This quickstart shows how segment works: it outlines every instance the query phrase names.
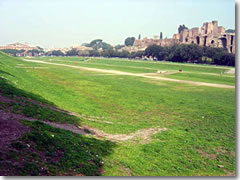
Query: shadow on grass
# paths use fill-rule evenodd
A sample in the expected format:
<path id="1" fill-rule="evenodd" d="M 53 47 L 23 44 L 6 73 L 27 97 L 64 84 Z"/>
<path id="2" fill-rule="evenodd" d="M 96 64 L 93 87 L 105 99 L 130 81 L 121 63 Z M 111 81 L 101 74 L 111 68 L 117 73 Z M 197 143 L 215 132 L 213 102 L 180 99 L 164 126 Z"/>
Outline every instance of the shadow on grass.
<path id="1" fill-rule="evenodd" d="M 15 77 L 13 75 L 7 72 L 0 70 L 0 74 L 5 74 L 11 76 Z M 1 61 L 0 63 L 1 65 Z"/>
<path id="2" fill-rule="evenodd" d="M 72 133 L 72 132 L 52 127 L 37 121 L 33 122 L 23 121 L 26 126 L 30 126 L 32 130 L 10 144 L 8 151 L 0 152 L 0 175 L 7 176 L 45 175 L 46 176 L 50 175 L 54 176 L 59 175 L 84 175 L 91 176 L 102 175 L 104 163 L 103 161 L 104 157 L 112 153 L 112 149 L 117 145 L 109 141 L 101 140 L 85 136 Z M 12 103 L 7 110 L 16 113 L 22 113 L 26 116 L 33 117 L 37 115 L 38 119 L 49 120 L 49 117 L 52 117 L 52 121 L 74 123 L 78 120 L 78 126 L 80 119 L 60 112 L 55 112 L 46 108 L 33 104 L 27 104 L 25 108 L 21 103 Z M 0 95 L 15 99 L 14 97 L 19 96 L 48 104 L 55 104 L 48 101 L 42 97 L 15 87 L 5 78 L 0 77 Z M 9 73 L 1 70 L 0 73 L 9 76 L 13 76 Z"/>
<path id="3" fill-rule="evenodd" d="M 71 132 L 51 127 L 40 122 L 24 122 L 24 124 L 30 126 L 33 130 L 29 133 L 25 134 L 25 136 L 12 143 L 13 148 L 10 155 L 10 161 L 14 161 L 16 159 L 21 162 L 5 164 L 10 174 L 8 175 L 21 175 L 26 176 L 26 175 L 49 176 L 62 176 L 60 175 L 69 176 L 98 176 L 103 173 L 104 157 L 112 153 L 112 149 L 117 145 L 109 141 L 106 141 L 75 134 Z"/>
<path id="4" fill-rule="evenodd" d="M 14 85 L 9 82 L 6 78 L 0 77 L 0 93 L 6 96 L 11 97 L 19 96 L 32 99 L 40 102 L 52 105 L 54 105 L 54 103 L 50 102 L 38 95 L 28 92 L 25 91 L 18 88 L 14 87 Z M 7 72 L 0 70 L 0 75 L 6 75 L 10 76 L 15 77 L 15 76 Z"/>

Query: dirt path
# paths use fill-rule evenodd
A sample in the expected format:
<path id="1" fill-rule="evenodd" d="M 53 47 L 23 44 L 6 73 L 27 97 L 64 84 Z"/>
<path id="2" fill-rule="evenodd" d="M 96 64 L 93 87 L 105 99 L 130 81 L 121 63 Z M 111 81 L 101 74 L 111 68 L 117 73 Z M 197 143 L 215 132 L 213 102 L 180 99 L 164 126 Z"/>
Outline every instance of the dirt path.
<path id="1" fill-rule="evenodd" d="M 235 74 L 235 69 L 230 69 L 230 70 L 224 73 L 228 74 Z"/>
<path id="2" fill-rule="evenodd" d="M 83 63 L 87 61 L 82 61 L 77 63 L 82 64 L 89 65 L 93 64 L 96 65 L 100 65 L 114 67 L 124 67 L 140 69 L 145 69 L 152 70 L 156 71 L 160 69 L 155 68 L 143 67 L 138 67 L 122 65 L 103 64 L 99 63 Z M 139 73 L 142 75 L 153 75 L 153 76 L 165 74 L 174 74 L 179 72 L 176 70 L 163 70 L 162 73 Z M 233 74 L 235 73 L 235 69 L 230 69 L 227 71 L 223 74 L 222 73 L 221 76 L 229 77 L 233 77 L 234 76 L 224 75 L 225 74 Z M 204 74 L 209 75 L 220 76 L 221 75 L 219 73 L 206 73 L 198 72 L 198 74 Z M 67 60 L 54 60 L 52 61 L 66 62 L 70 62 Z M 186 73 L 193 73 L 195 72 L 185 71 L 183 72 Z M 113 75 L 111 74 L 97 74 L 100 75 Z M 199 66 L 202 67 L 206 67 L 204 66 Z M 189 66 L 193 66 L 195 65 L 191 65 Z M 48 60 L 51 61 L 53 60 Z M 220 67 L 215 67 L 218 68 Z M 72 62 L 74 62 L 73 60 Z"/>
<path id="3" fill-rule="evenodd" d="M 48 69 L 48 67 L 28 67 L 18 66 L 15 68 L 19 68 L 32 69 Z"/>
<path id="4" fill-rule="evenodd" d="M 97 138 L 102 138 L 115 142 L 131 140 L 139 140 L 141 144 L 142 143 L 146 143 L 150 141 L 152 135 L 153 135 L 160 132 L 168 130 L 167 128 L 160 128 L 160 127 L 144 129 L 139 130 L 134 133 L 126 134 L 112 134 L 106 133 L 103 131 L 87 126 L 75 126 L 70 124 L 64 123 L 59 123 L 44 121 L 40 121 L 53 127 L 54 127 L 66 130 L 68 130 L 74 133 L 84 135 L 89 135 L 93 136 Z"/>
<path id="5" fill-rule="evenodd" d="M 158 127 L 138 130 L 134 133 L 126 134 L 110 134 L 100 130 L 87 126 L 78 126 L 66 123 L 59 123 L 47 121 L 41 121 L 37 119 L 14 113 L 7 110 L 4 111 L 0 110 L 0 124 L 2 128 L 0 132 L 0 145 L 3 146 L 5 142 L 8 142 L 17 138 L 25 132 L 31 128 L 23 126 L 19 121 L 20 120 L 35 121 L 39 121 L 50 126 L 70 131 L 77 134 L 86 135 L 91 135 L 97 138 L 104 138 L 108 140 L 116 142 L 117 141 L 125 141 L 134 139 L 139 140 L 144 143 L 148 142 L 150 140 L 151 136 L 162 131 L 166 131 L 168 128 L 162 128 Z M 24 100 L 40 106 L 49 108 L 55 111 L 66 113 L 71 115 L 78 116 L 74 113 L 71 113 L 48 105 L 42 104 L 36 101 L 22 97 L 14 97 L 21 100 L 21 103 L 13 99 L 0 95 L 0 101 L 6 103 L 19 103 L 24 106 Z M 101 117 L 97 117 L 93 116 L 95 119 L 93 120 L 99 119 L 100 122 Z M 79 115 L 80 117 L 84 116 Z"/>
<path id="6" fill-rule="evenodd" d="M 59 66 L 61 66 L 73 68 L 80 69 L 97 72 L 108 73 L 120 75 L 124 75 L 140 77 L 148 78 L 153 79 L 159 80 L 166 81 L 176 82 L 189 84 L 193 85 L 206 86 L 212 87 L 225 88 L 235 88 L 235 86 L 226 85 L 220 84 L 209 83 L 201 82 L 197 82 L 184 80 L 180 80 L 168 78 L 162 77 L 149 76 L 145 75 L 132 73 L 119 71 L 115 70 L 108 70 L 93 68 L 84 67 L 69 65 L 65 64 L 53 63 L 36 60 L 29 60 L 23 59 L 23 61 L 39 63 L 46 64 L 54 65 Z"/>
<path id="7" fill-rule="evenodd" d="M 84 128 L 91 132 L 93 134 L 98 137 L 102 137 L 107 139 L 111 141 L 120 141 L 135 140 L 139 139 L 141 143 L 145 143 L 149 141 L 152 135 L 153 135 L 160 132 L 168 130 L 167 128 L 162 128 L 158 127 L 152 128 L 143 129 L 139 130 L 134 133 L 126 134 L 109 134 L 97 129 L 85 126 Z M 79 127 L 80 129 L 83 127 Z"/>
<path id="8" fill-rule="evenodd" d="M 139 130 L 134 133 L 128 134 L 109 134 L 97 129 L 86 126 L 76 126 L 71 124 L 65 123 L 59 123 L 47 121 L 41 121 L 37 119 L 31 118 L 18 114 L 13 113 L 8 111 L 4 111 L 6 112 L 0 110 L 1 117 L 0 118 L 1 129 L 0 134 L 0 146 L 2 147 L 7 144 L 23 135 L 24 133 L 29 131 L 31 129 L 27 127 L 26 127 L 19 122 L 19 120 L 35 121 L 39 121 L 50 126 L 61 129 L 70 131 L 77 134 L 84 135 L 90 135 L 95 137 L 96 138 L 103 138 L 114 142 L 131 140 L 134 139 L 139 139 L 141 143 L 145 143 L 150 140 L 151 136 L 162 131 L 166 131 L 168 129 L 166 128 L 158 128 L 160 127 Z"/>

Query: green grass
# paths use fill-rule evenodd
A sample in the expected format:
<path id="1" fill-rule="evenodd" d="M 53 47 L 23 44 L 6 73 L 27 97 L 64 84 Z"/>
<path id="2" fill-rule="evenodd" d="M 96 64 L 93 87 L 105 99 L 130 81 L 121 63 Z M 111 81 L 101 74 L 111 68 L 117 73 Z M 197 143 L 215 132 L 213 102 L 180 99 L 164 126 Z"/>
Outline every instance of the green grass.
<path id="1" fill-rule="evenodd" d="M 110 152 L 102 157 L 104 164 L 101 168 L 105 169 L 102 175 L 110 176 L 115 175 L 153 175 L 164 176 L 225 175 L 225 171 L 217 166 L 222 164 L 227 171 L 235 172 L 235 89 L 208 87 L 154 80 L 138 77 L 114 75 L 99 75 L 101 73 L 65 67 L 21 61 L 17 58 L 8 57 L 0 53 L 1 93 L 12 98 L 16 95 L 33 99 L 59 108 L 68 111 L 89 116 L 101 117 L 105 120 L 113 122 L 113 124 L 108 124 L 90 121 L 81 118 L 66 116 L 61 113 L 51 115 L 52 111 L 29 103 L 26 108 L 13 106 L 14 111 L 43 120 L 49 117 L 51 121 L 60 122 L 65 122 L 93 127 L 112 134 L 131 133 L 141 129 L 159 126 L 168 128 L 168 130 L 154 135 L 152 140 L 145 145 L 137 141 L 128 141 L 112 146 Z M 107 69 L 106 62 L 117 65 L 110 68 L 127 72 L 137 67 L 153 67 L 165 70 L 176 70 L 181 66 L 186 71 L 196 73 L 182 73 L 167 75 L 172 78 L 223 84 L 234 85 L 234 78 L 230 77 L 202 74 L 200 73 L 219 73 L 227 68 L 217 68 L 213 66 L 200 67 L 159 62 L 134 62 L 118 59 L 92 59 L 83 65 L 89 67 L 97 67 L 94 65 L 88 65 L 92 62 L 101 64 L 97 68 Z M 64 143 L 73 138 L 72 142 L 88 141 L 86 137 L 74 135 L 69 132 L 48 127 L 47 125 L 39 125 L 39 129 L 34 124 L 30 124 L 38 134 L 32 134 L 36 139 L 46 135 L 40 133 L 54 132 L 62 138 Z M 82 66 L 81 62 L 83 58 L 76 57 L 66 58 L 44 57 L 39 59 L 47 60 L 51 59 L 68 60 L 70 64 L 74 65 L 73 61 L 80 61 L 77 65 Z M 59 171 L 63 174 L 69 172 L 76 166 L 72 165 L 66 165 L 66 169 L 61 169 L 62 165 L 48 165 L 57 170 L 49 174 Z M 24 67 L 29 66 L 47 67 L 47 69 L 30 69 L 18 68 L 19 64 Z M 66 152 L 79 151 L 74 145 L 67 148 Z M 94 170 L 89 173 L 84 171 L 79 172 L 87 175 L 96 173 L 96 168 L 91 166 Z M 212 155 L 216 158 L 211 158 L 198 152 L 201 151 Z M 43 151 L 48 148 L 49 143 L 45 143 Z M 27 173 L 35 170 L 30 169 L 26 172 L 22 169 L 20 172 Z M 70 164 L 74 159 L 67 157 Z M 98 140 L 100 144 L 106 142 Z M 42 147 L 41 143 L 35 147 Z M 93 149 L 98 150 L 98 145 Z M 32 142 L 38 141 L 33 138 Z M 23 139 L 25 143 L 28 138 Z M 36 116 L 36 111 L 40 116 Z M 57 151 L 53 148 L 52 152 Z M 132 66 L 132 68 L 123 66 Z"/>
<path id="2" fill-rule="evenodd" d="M 165 76 L 167 77 L 175 79 L 186 80 L 202 82 L 214 83 L 219 84 L 223 84 L 235 86 L 235 77 L 233 76 L 227 76 L 219 74 L 220 75 L 210 75 L 206 74 L 192 73 L 179 73 L 177 74 L 172 74 Z"/>
<path id="3" fill-rule="evenodd" d="M 184 71 L 198 72 L 213 73 L 217 73 L 219 74 L 226 71 L 230 69 L 230 67 L 223 66 L 205 65 L 201 65 L 186 63 L 176 63 L 161 61 L 153 62 L 155 61 L 141 61 L 137 60 L 115 59 L 90 58 L 80 57 L 50 57 L 38 58 L 35 57 L 30 59 L 43 60 L 47 61 L 51 59 L 51 62 L 56 62 L 64 64 L 64 63 L 68 64 L 84 66 L 88 65 L 90 67 L 100 67 L 104 69 L 113 69 L 118 70 L 123 69 L 128 72 L 134 71 L 143 73 L 146 72 L 155 72 L 158 70 L 173 70 L 178 71 L 180 68 Z M 78 64 L 74 64 L 74 62 L 78 62 Z"/>
<path id="4" fill-rule="evenodd" d="M 108 59 L 87 58 L 81 57 L 69 57 L 69 59 L 66 57 L 45 57 L 41 58 L 33 58 L 36 59 L 48 61 L 50 60 L 51 63 L 57 63 L 77 66 L 94 68 L 110 70 L 116 70 L 125 72 L 138 73 L 155 73 L 159 70 L 166 71 L 170 72 L 170 74 L 157 74 L 155 75 L 163 76 L 175 79 L 203 82 L 213 83 L 220 84 L 235 85 L 235 80 L 234 75 L 224 74 L 223 73 L 229 70 L 229 67 L 220 66 L 220 67 L 213 66 L 207 65 L 185 64 L 165 62 L 145 62 L 137 60 L 130 60 Z M 183 73 L 178 73 L 179 68 L 183 70 Z M 83 61 L 88 60 L 85 62 Z"/>

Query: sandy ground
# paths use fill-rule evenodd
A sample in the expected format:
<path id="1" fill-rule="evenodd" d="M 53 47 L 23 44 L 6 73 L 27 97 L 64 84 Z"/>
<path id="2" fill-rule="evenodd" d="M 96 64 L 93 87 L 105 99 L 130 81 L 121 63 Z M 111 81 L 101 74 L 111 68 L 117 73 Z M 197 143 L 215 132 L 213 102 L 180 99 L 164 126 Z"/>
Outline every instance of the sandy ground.
<path id="1" fill-rule="evenodd" d="M 228 74 L 235 74 L 235 69 L 230 69 L 230 70 L 224 73 Z"/>
<path id="2" fill-rule="evenodd" d="M 235 86 L 234 86 L 219 84 L 212 83 L 198 82 L 184 80 L 170 79 L 172 78 L 159 77 L 146 75 L 133 73 L 125 72 L 114 70 L 108 70 L 93 68 L 83 67 L 70 65 L 64 64 L 52 63 L 43 61 L 35 60 L 31 60 L 23 59 L 23 61 L 33 62 L 37 63 L 48 64 L 52 65 L 68 67 L 73 68 L 80 69 L 97 72 L 108 73 L 119 75 L 124 75 L 140 77 L 148 78 L 153 79 L 159 80 L 166 81 L 176 82 L 189 84 L 193 85 L 206 86 L 212 87 L 225 88 L 235 88 Z"/>

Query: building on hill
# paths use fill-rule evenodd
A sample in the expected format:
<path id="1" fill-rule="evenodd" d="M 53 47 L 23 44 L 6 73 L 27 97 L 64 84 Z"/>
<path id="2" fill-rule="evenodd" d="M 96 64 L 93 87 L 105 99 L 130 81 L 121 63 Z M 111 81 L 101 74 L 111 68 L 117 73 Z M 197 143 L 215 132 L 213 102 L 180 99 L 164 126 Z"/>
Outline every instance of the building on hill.
<path id="1" fill-rule="evenodd" d="M 5 46 L 0 46 L 0 50 L 3 49 L 8 49 L 19 50 L 23 50 L 27 51 L 30 50 L 34 50 L 38 48 L 36 47 L 30 46 L 26 43 L 24 44 L 20 43 L 16 42 L 18 43 L 9 44 Z"/>
<path id="2" fill-rule="evenodd" d="M 46 52 L 59 51 L 60 51 L 65 54 L 71 49 L 69 48 L 49 48 L 45 50 Z"/>
<path id="3" fill-rule="evenodd" d="M 154 37 L 153 39 L 143 38 L 145 39 L 139 40 L 135 40 L 133 46 L 135 50 L 141 49 L 141 50 L 145 49 L 150 45 L 157 44 L 155 45 L 166 46 L 170 46 L 176 44 L 197 44 L 201 46 L 203 46 L 225 48 L 227 49 L 229 53 L 235 53 L 235 33 L 231 33 L 225 32 L 225 28 L 221 26 L 218 26 L 218 22 L 216 21 L 211 21 L 213 22 L 209 22 L 203 23 L 203 24 L 201 28 L 196 27 L 189 29 L 185 29 L 180 32 L 181 33 L 175 34 L 174 34 L 172 38 L 167 39 L 169 38 L 162 39 Z"/>
<path id="4" fill-rule="evenodd" d="M 72 49 L 76 49 L 80 51 L 89 51 L 94 49 L 92 47 L 82 46 L 78 45 L 74 45 L 70 48 Z"/>

